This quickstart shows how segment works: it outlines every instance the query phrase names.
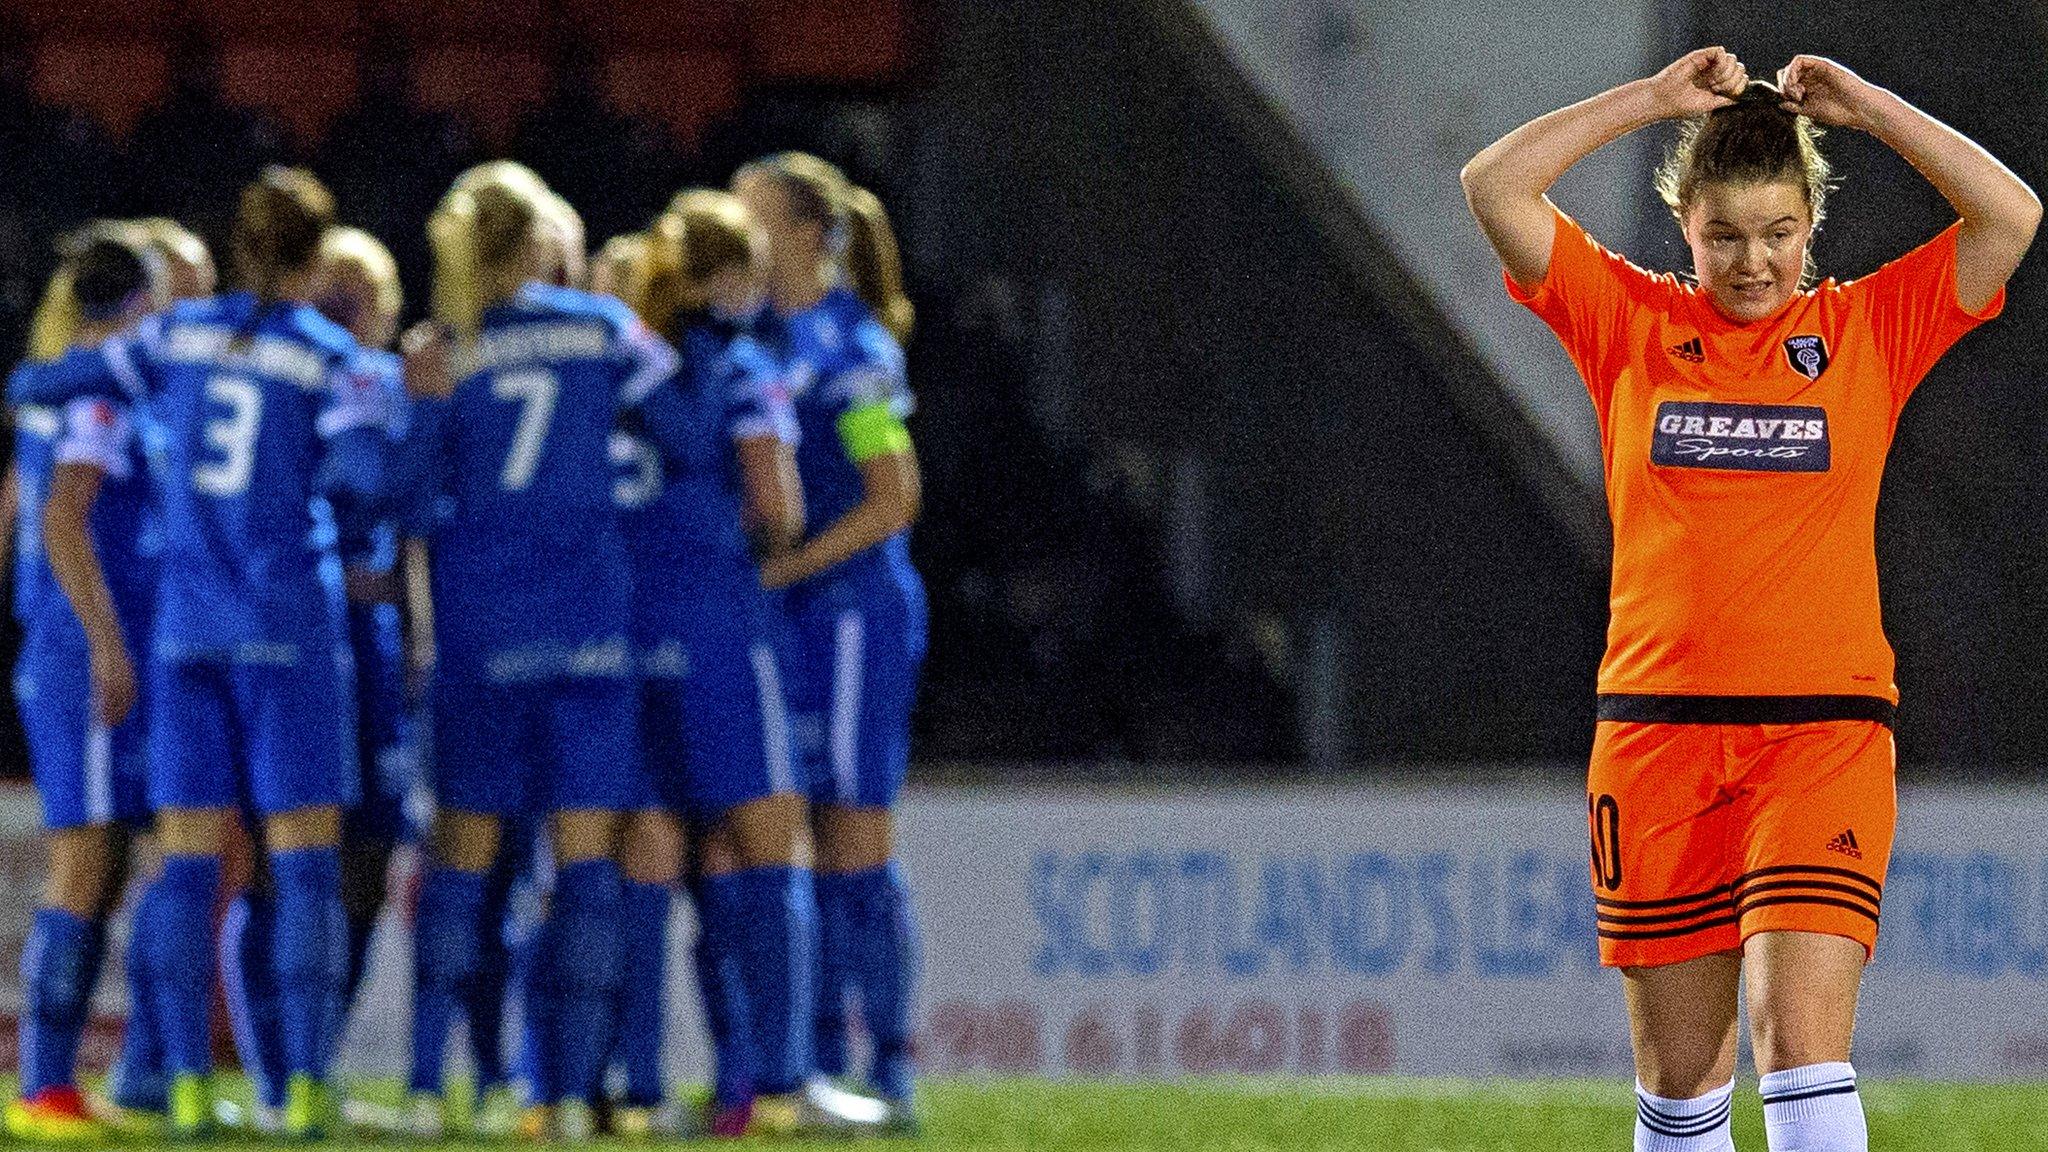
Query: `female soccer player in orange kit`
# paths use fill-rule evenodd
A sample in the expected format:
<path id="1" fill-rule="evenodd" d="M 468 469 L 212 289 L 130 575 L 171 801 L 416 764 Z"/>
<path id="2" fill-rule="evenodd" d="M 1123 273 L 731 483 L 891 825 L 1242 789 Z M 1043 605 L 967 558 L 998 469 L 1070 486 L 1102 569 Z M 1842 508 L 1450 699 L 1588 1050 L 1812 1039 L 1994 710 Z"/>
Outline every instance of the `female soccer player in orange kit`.
<path id="1" fill-rule="evenodd" d="M 1505 267 L 1508 291 L 1554 329 L 1586 380 L 1599 416 L 1615 548 L 1609 631 L 1588 789 L 1601 961 L 1622 969 L 1637 1061 L 1638 1152 L 1720 1152 L 1733 1147 L 1728 1120 L 1736 1059 L 1738 986 L 1747 979 L 1752 1038 L 1773 1152 L 1863 1152 L 1868 1142 L 1849 1049 L 1861 973 L 1873 947 L 1894 822 L 1893 657 L 1881 627 L 1873 539 L 1880 476 L 1899 413 L 1915 386 L 1955 340 L 2002 309 L 2004 286 L 2032 242 L 2042 205 L 2024 182 L 1970 140 L 1832 60 L 1800 55 L 1770 85 L 1752 82 L 1731 53 L 1707 47 L 1657 73 L 1527 123 L 1478 154 L 1461 174 L 1470 206 Z M 1815 145 L 1815 123 L 1869 132 L 1928 177 L 1961 218 L 1924 244 L 1861 280 L 1809 286 L 1810 238 L 1822 217 L 1830 173 Z M 1544 194 L 1569 167 L 1604 144 L 1655 122 L 1689 121 L 1658 183 L 1691 248 L 1697 284 L 1640 269 L 1597 244 Z"/>

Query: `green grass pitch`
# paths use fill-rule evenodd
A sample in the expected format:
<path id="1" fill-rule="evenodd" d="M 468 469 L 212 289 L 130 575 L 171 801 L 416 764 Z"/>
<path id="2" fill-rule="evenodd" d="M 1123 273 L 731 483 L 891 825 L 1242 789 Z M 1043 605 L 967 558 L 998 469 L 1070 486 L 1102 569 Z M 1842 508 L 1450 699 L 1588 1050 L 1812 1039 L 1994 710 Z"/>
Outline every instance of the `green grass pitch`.
<path id="1" fill-rule="evenodd" d="M 875 1152 L 1015 1149 L 1024 1152 L 1183 1152 L 1189 1149 L 1408 1152 L 1601 1152 L 1630 1147 L 1634 1106 L 1627 1082 L 1529 1081 L 1483 1083 L 1388 1078 L 1364 1080 L 1274 1081 L 1194 1081 L 1171 1084 L 967 1080 L 934 1082 L 925 1089 L 922 1137 L 912 1141 L 865 1141 L 856 1146 Z M 2048 1085 L 1964 1086 L 1878 1081 L 1864 1091 L 1874 1152 L 2048 1152 Z M 1760 1105 L 1752 1085 L 1737 1094 L 1736 1137 L 1741 1149 L 1764 1150 Z M 403 1144 L 340 1139 L 324 1146 L 339 1149 L 389 1149 Z M 773 1147 L 846 1151 L 847 1143 L 778 1143 Z M 259 1142 L 239 1138 L 217 1146 L 245 1152 Z M 459 1149 L 508 1147 L 453 1141 L 440 1147 Z M 642 1144 L 609 1144 L 596 1147 L 635 1148 Z"/>

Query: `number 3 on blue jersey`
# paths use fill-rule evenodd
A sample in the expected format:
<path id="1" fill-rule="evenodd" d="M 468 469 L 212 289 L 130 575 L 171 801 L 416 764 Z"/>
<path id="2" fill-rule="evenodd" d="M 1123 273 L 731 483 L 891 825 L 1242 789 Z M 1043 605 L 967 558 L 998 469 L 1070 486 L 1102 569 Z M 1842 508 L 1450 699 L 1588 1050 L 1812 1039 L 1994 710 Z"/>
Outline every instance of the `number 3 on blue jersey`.
<path id="1" fill-rule="evenodd" d="M 221 453 L 219 458 L 202 461 L 193 467 L 192 482 L 195 489 L 208 495 L 224 498 L 236 497 L 247 490 L 251 480 L 263 405 L 262 391 L 254 381 L 236 376 L 213 376 L 206 381 L 204 392 L 207 403 L 227 408 L 226 414 L 209 419 L 204 429 L 204 438 L 208 448 Z"/>
<path id="2" fill-rule="evenodd" d="M 560 383 L 553 373 L 545 370 L 531 369 L 493 374 L 492 395 L 501 400 L 520 403 L 522 408 L 500 476 L 501 487 L 509 492 L 523 490 L 531 483 L 541 458 L 541 452 L 552 423 Z"/>

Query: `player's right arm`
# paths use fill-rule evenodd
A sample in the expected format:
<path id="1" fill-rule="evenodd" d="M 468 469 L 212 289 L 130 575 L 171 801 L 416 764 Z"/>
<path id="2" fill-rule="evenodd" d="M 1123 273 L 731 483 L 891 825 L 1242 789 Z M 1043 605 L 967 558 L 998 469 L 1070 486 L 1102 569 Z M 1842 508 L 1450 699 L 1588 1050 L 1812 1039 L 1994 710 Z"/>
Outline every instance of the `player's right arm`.
<path id="1" fill-rule="evenodd" d="M 1545 193 L 1571 167 L 1602 146 L 1660 120 L 1702 114 L 1732 103 L 1747 83 L 1747 72 L 1731 52 L 1717 46 L 1690 52 L 1651 77 L 1633 81 L 1521 125 L 1477 154 L 1461 171 L 1460 178 L 1470 209 L 1513 281 L 1527 291 L 1534 292 L 1546 279 L 1556 230 L 1556 212 Z"/>
<path id="2" fill-rule="evenodd" d="M 742 498 L 742 524 L 758 560 L 768 560 L 793 550 L 801 541 L 806 511 L 794 455 L 799 435 L 796 415 L 771 358 L 743 340 L 731 351 L 733 405 L 727 420 L 738 460 Z"/>
<path id="3" fill-rule="evenodd" d="M 87 398 L 69 404 L 65 415 L 66 435 L 59 445 L 57 463 L 43 511 L 44 551 L 57 581 L 81 623 L 87 639 L 91 676 L 99 719 L 110 727 L 124 720 L 137 702 L 136 676 L 99 557 L 91 539 L 89 517 L 106 475 L 119 468 L 128 432 L 126 422 L 105 399 Z"/>

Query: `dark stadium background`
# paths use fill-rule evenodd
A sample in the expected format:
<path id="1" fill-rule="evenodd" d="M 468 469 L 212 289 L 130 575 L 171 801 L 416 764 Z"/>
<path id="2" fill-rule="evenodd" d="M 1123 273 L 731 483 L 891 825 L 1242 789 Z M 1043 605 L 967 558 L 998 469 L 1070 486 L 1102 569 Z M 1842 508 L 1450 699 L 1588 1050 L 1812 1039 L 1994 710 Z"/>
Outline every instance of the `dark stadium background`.
<path id="1" fill-rule="evenodd" d="M 412 302 L 424 300 L 424 215 L 457 170 L 494 154 L 528 161 L 585 213 L 593 242 L 640 224 L 679 187 L 723 180 L 747 156 L 797 146 L 841 162 L 895 211 L 922 323 L 910 354 L 929 499 L 915 549 L 932 588 L 934 644 L 917 728 L 924 764 L 1058 762 L 1066 775 L 1166 764 L 1297 767 L 1525 762 L 1569 766 L 1585 753 L 1605 615 L 1605 522 L 1548 460 L 1521 416 L 1276 116 L 1224 67 L 1182 3 L 721 0 L 610 4 L 587 0 L 10 0 L 0 4 L 0 348 L 16 353 L 59 231 L 97 214 L 169 214 L 220 241 L 234 190 L 265 161 L 306 161 L 334 185 L 344 214 L 398 251 Z M 1900 656 L 1902 758 L 1914 769 L 2040 777 L 2048 735 L 2048 468 L 2048 286 L 2038 257 L 2020 269 L 2005 318 L 1949 355 L 1909 409 L 1892 459 L 1879 530 L 1889 632 Z M 2039 185 L 2048 169 L 2048 21 L 2037 6 L 1863 2 L 1852 21 L 1805 5 L 1669 3 L 1673 50 L 1716 41 L 1773 66 L 1801 50 L 1834 55 L 1960 127 Z M 1923 238 L 1942 210 L 1934 193 L 1877 144 L 1842 132 L 1829 145 L 1846 182 L 1818 244 L 1824 268 L 1865 270 Z M 26 771 L 10 708 L 0 766 Z"/>

